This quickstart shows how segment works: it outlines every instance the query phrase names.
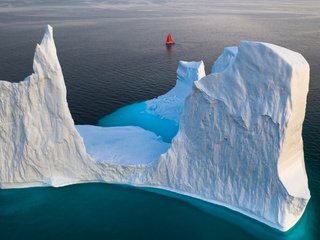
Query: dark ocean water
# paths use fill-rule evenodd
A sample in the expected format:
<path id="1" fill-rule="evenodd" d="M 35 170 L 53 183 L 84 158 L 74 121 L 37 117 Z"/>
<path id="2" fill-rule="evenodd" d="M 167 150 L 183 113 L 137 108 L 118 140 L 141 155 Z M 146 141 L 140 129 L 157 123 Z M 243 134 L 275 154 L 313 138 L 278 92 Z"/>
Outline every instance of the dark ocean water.
<path id="1" fill-rule="evenodd" d="M 0 78 L 14 82 L 21 81 L 32 72 L 32 60 L 36 42 L 41 40 L 45 24 L 53 25 L 58 54 L 67 85 L 69 106 L 76 124 L 96 124 L 99 119 L 125 105 L 159 96 L 169 90 L 175 83 L 178 60 L 204 60 L 208 74 L 214 61 L 226 46 L 239 44 L 240 40 L 254 40 L 274 43 L 302 53 L 310 64 L 311 75 L 307 109 L 303 132 L 306 165 L 312 197 L 301 221 L 287 233 L 283 234 L 234 212 L 200 201 L 167 193 L 158 194 L 129 187 L 105 184 L 83 184 L 60 188 L 39 188 L 0 190 L 0 239 L 187 239 L 320 239 L 320 66 L 320 1 L 253 1 L 195 1 L 183 0 L 174 2 L 157 0 L 65 1 L 34 0 L 14 1 L 0 0 Z M 177 45 L 168 50 L 163 44 L 167 32 L 172 32 Z"/>

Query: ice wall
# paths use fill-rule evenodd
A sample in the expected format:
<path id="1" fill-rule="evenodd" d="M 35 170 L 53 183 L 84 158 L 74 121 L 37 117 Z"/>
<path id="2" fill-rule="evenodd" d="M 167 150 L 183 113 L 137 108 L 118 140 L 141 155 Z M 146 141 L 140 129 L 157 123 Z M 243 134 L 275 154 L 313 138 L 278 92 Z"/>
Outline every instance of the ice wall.
<path id="1" fill-rule="evenodd" d="M 159 179 L 160 185 L 205 199 L 228 207 L 282 230 L 287 230 L 295 224 L 303 212 L 310 197 L 307 178 L 304 165 L 303 142 L 301 137 L 302 125 L 304 118 L 309 79 L 309 66 L 305 59 L 298 53 L 271 44 L 255 42 L 242 42 L 237 50 L 233 48 L 236 56 L 230 58 L 229 51 L 224 52 L 227 56 L 221 56 L 213 68 L 219 71 L 203 78 L 195 83 L 193 90 L 185 105 L 185 113 L 180 123 L 180 130 L 167 154 L 160 159 L 158 170 L 161 174 L 167 174 L 166 178 Z M 226 60 L 221 65 L 221 59 Z"/>
<path id="2" fill-rule="evenodd" d="M 86 175 L 89 160 L 86 155 L 86 151 L 81 138 L 79 134 L 76 130 L 66 100 L 66 89 L 63 76 L 56 52 L 53 36 L 52 28 L 48 25 L 41 44 L 36 46 L 35 54 L 33 64 L 34 73 L 19 83 L 11 83 L 0 80 L 0 187 L 28 186 L 49 185 L 59 184 L 62 182 L 68 183 L 74 179 L 79 179 L 82 175 Z"/>

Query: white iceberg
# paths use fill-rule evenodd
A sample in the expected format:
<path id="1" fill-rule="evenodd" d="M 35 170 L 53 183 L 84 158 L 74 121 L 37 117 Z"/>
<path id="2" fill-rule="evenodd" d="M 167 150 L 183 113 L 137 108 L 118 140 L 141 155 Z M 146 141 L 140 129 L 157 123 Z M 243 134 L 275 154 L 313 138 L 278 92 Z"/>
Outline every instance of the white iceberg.
<path id="1" fill-rule="evenodd" d="M 183 99 L 188 95 L 183 109 L 166 111 L 164 107 L 176 109 L 174 101 L 169 100 L 167 105 L 158 104 L 156 109 L 151 101 L 148 110 L 168 118 L 178 120 L 176 116 L 183 112 L 177 136 L 173 140 L 171 145 L 164 142 L 153 133 L 137 127 L 102 128 L 94 126 L 75 126 L 66 101 L 66 89 L 53 38 L 52 28 L 48 26 L 41 44 L 37 45 L 33 64 L 34 74 L 19 83 L 0 81 L 0 188 L 11 188 L 37 186 L 60 186 L 83 182 L 101 181 L 111 183 L 120 183 L 164 189 L 187 195 L 227 207 L 283 231 L 290 229 L 301 217 L 310 197 L 304 163 L 303 144 L 301 134 L 305 111 L 309 80 L 309 65 L 300 54 L 271 44 L 255 42 L 242 42 L 239 46 L 225 51 L 213 68 L 213 73 L 194 82 L 190 94 L 182 95 Z M 153 101 L 171 98 L 169 94 Z M 195 71 L 200 72 L 201 65 Z"/>

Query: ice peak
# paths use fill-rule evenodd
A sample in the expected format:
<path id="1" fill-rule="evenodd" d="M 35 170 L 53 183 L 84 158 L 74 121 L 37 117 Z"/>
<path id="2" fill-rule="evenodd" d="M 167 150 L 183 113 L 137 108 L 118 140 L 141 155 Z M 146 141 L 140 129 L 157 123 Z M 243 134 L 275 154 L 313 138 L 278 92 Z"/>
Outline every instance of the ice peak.
<path id="1" fill-rule="evenodd" d="M 48 34 L 53 35 L 53 29 L 51 25 L 47 24 L 45 30 L 45 34 Z"/>
<path id="2" fill-rule="evenodd" d="M 188 85 L 192 86 L 194 81 L 200 80 L 201 78 L 205 76 L 205 72 L 204 65 L 203 61 L 193 61 L 189 62 L 185 61 L 179 61 L 179 65 L 177 71 L 177 73 L 178 81 L 182 82 Z"/>
<path id="3" fill-rule="evenodd" d="M 238 51 L 238 47 L 236 46 L 232 46 L 230 47 L 226 47 L 223 52 L 215 62 L 213 66 L 212 65 L 211 73 L 218 73 L 222 72 L 230 66 L 231 66 L 235 59 L 237 55 Z"/>
<path id="4" fill-rule="evenodd" d="M 33 66 L 34 73 L 41 77 L 43 77 L 47 78 L 51 74 L 61 74 L 62 75 L 61 69 L 58 58 L 53 36 L 53 29 L 50 25 L 46 25 L 45 32 L 42 40 L 40 45 L 38 44 L 37 44 L 34 57 Z"/>

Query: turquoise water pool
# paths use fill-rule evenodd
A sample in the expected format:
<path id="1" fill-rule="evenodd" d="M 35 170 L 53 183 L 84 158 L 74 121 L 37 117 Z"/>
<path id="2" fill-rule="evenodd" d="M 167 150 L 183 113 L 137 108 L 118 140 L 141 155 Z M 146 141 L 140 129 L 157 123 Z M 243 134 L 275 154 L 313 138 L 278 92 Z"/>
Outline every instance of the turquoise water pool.
<path id="1" fill-rule="evenodd" d="M 147 105 L 144 101 L 139 103 L 135 103 L 121 108 L 110 114 L 105 116 L 98 121 L 98 125 L 106 127 L 119 126 L 138 126 L 153 132 L 158 135 L 161 136 L 163 141 L 170 143 L 174 136 L 177 134 L 179 126 L 177 122 L 162 117 L 158 115 L 151 114 L 147 112 Z"/>

